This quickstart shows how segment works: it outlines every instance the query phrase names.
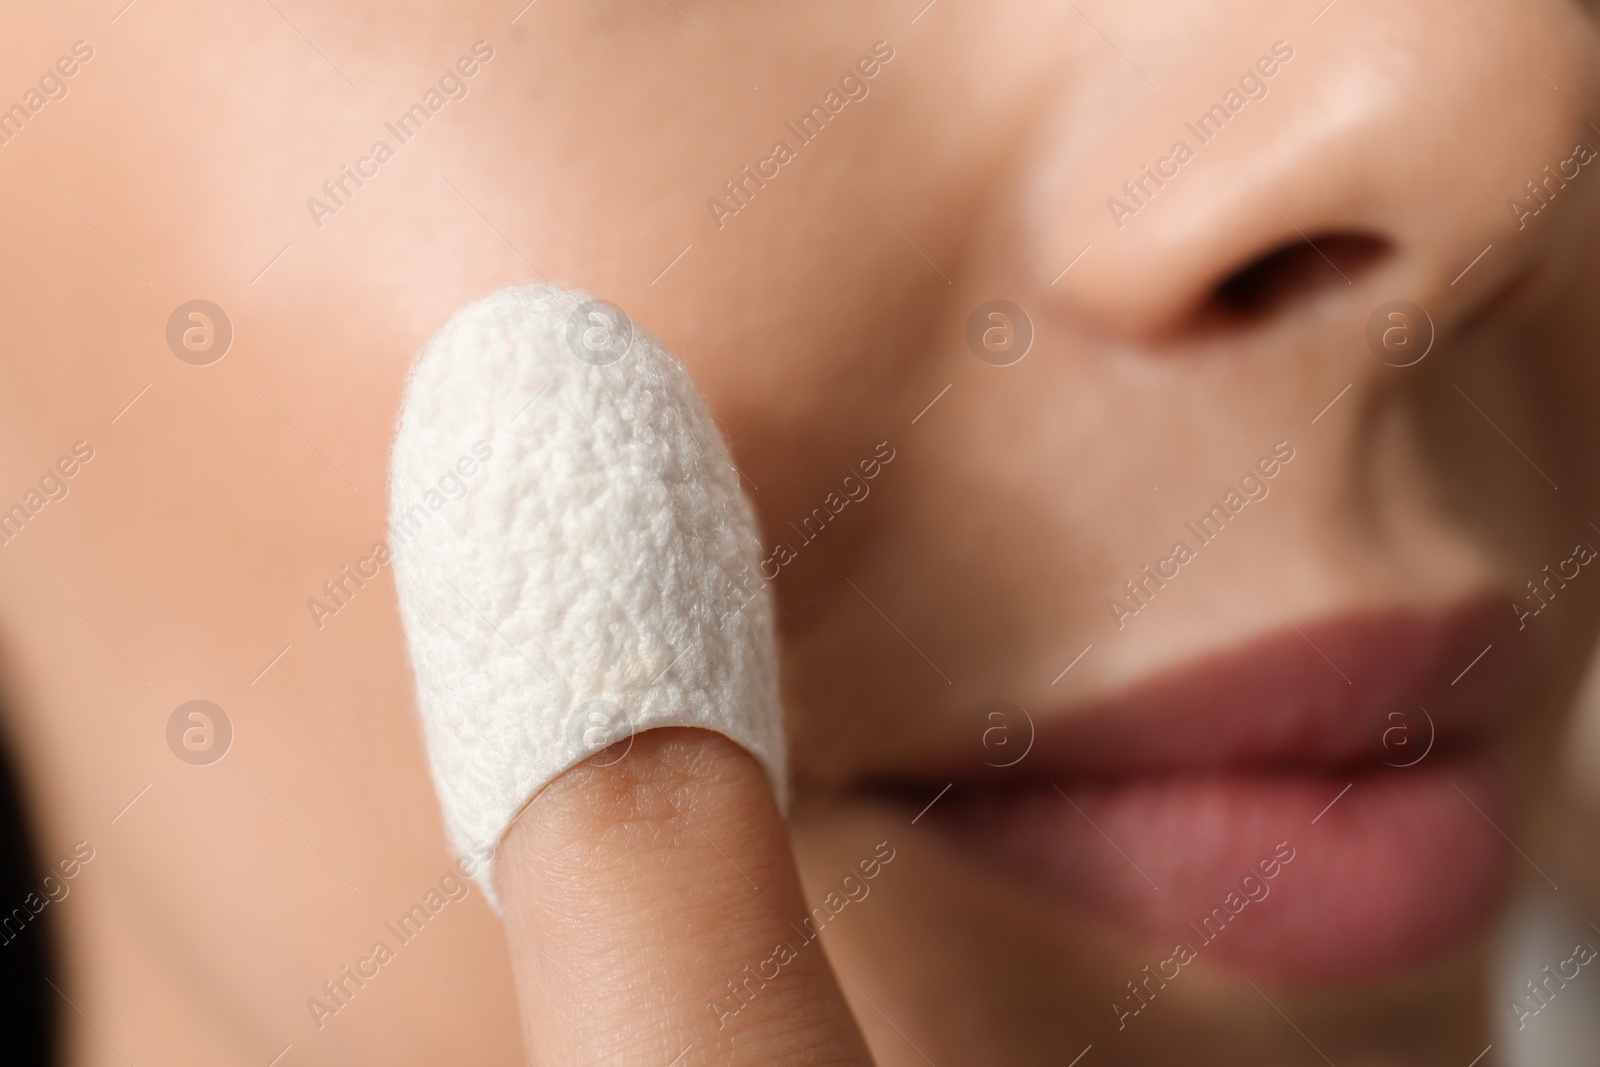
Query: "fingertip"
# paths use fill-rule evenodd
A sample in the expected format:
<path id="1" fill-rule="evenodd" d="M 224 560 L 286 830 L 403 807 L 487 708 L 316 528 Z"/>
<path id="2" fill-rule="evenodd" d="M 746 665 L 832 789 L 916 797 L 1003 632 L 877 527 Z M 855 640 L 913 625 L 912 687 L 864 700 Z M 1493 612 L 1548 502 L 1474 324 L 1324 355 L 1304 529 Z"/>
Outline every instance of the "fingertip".
<path id="1" fill-rule="evenodd" d="M 819 947 L 762 985 L 762 995 L 735 1014 L 715 1009 L 744 971 L 794 935 L 791 921 L 807 914 L 794 860 L 768 777 L 754 757 L 721 734 L 675 727 L 640 734 L 567 771 L 527 806 L 507 833 L 499 872 L 510 946 L 528 1040 L 548 1063 L 668 1063 L 686 1047 L 727 1049 L 736 1038 L 742 1055 L 764 1062 L 867 1063 L 864 1044 Z"/>
<path id="2" fill-rule="evenodd" d="M 660 728 L 628 737 L 571 768 L 552 782 L 522 810 L 507 835 L 508 843 L 514 835 L 542 851 L 561 843 L 592 845 L 669 845 L 687 828 L 686 821 L 695 812 L 714 817 L 729 808 L 752 818 L 777 817 L 777 806 L 764 772 L 746 751 L 720 733 L 692 728 Z"/>

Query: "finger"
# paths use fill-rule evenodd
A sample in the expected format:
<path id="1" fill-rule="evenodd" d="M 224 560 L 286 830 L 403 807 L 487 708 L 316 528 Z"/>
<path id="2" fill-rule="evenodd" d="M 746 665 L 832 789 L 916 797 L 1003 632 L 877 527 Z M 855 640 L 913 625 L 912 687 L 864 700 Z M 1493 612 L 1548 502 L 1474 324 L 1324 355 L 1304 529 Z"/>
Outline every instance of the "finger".
<path id="1" fill-rule="evenodd" d="M 506 835 L 497 871 L 526 1039 L 536 1064 L 674 1067 L 726 1063 L 866 1065 L 870 1057 L 815 935 L 799 921 L 807 913 L 789 842 L 765 774 L 749 753 L 719 734 L 693 729 L 658 729 L 635 736 L 626 755 L 604 766 L 626 742 L 565 773 L 529 804 Z"/>

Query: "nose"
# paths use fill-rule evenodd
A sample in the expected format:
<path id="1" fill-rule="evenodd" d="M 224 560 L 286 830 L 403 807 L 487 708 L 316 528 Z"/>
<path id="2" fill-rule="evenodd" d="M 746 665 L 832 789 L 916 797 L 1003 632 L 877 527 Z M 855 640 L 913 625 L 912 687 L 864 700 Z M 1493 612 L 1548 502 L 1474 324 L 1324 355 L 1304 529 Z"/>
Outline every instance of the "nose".
<path id="1" fill-rule="evenodd" d="M 1077 318 L 1130 338 L 1168 337 L 1202 326 L 1296 315 L 1306 322 L 1343 311 L 1364 316 L 1387 296 L 1419 302 L 1443 326 L 1504 292 L 1574 232 L 1558 216 L 1600 191 L 1600 130 L 1586 114 L 1595 98 L 1596 43 L 1586 21 L 1557 0 L 1475 5 L 1420 0 L 1383 6 L 1379 15 L 1350 4 L 1261 42 L 1254 53 L 1193 49 L 1207 58 L 1162 72 L 1160 85 L 1061 150 L 1037 199 L 1038 276 L 1056 279 L 1049 291 Z"/>

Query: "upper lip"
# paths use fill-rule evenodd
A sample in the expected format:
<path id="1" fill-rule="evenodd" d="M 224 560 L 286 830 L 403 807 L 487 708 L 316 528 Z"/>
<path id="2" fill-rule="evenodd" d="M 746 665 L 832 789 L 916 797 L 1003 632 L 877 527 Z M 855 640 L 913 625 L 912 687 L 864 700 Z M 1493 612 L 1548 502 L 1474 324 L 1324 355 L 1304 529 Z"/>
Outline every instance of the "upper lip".
<path id="1" fill-rule="evenodd" d="M 1115 696 L 1067 710 L 1021 709 L 1001 724 L 1011 754 L 1028 754 L 1004 767 L 978 741 L 985 724 L 976 718 L 962 749 L 948 751 L 911 776 L 923 781 L 938 777 L 1001 786 L 1044 776 L 1086 779 L 1253 770 L 1284 772 L 1403 765 L 1418 755 L 1481 742 L 1501 726 L 1512 694 L 1525 686 L 1534 651 L 1529 633 L 1516 633 L 1502 597 L 1483 597 L 1444 608 L 1386 610 L 1344 615 L 1285 628 L 1166 671 Z"/>

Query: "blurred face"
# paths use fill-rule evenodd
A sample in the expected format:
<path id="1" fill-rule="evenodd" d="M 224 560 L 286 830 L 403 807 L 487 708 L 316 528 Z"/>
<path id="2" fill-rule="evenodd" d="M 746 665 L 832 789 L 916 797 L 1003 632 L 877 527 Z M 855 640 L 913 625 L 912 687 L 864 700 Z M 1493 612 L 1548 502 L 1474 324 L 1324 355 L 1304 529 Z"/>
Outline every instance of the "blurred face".
<path id="1" fill-rule="evenodd" d="M 448 862 L 416 732 L 392 592 L 377 570 L 389 433 L 409 357 L 459 304 L 510 283 L 545 280 L 614 301 L 679 355 L 710 402 L 761 520 L 780 627 L 800 862 L 819 899 L 886 839 L 897 855 L 830 931 L 829 950 L 881 1062 L 1065 1063 L 1090 1043 L 1099 1063 L 1137 1064 L 1181 1050 L 1189 1063 L 1467 1062 L 1483 1048 L 1481 941 L 1511 884 L 1538 877 L 1514 848 L 1549 784 L 1562 715 L 1594 625 L 1595 287 L 1600 163 L 1594 13 L 1569 2 L 1299 6 L 1202 0 L 1165 7 L 922 4 L 563 4 L 282 14 L 134 8 L 91 42 L 68 99 L 29 118 L 3 181 L 34 209 L 6 221 L 14 354 L 8 367 L 5 477 L 17 500 L 82 438 L 95 456 L 7 535 L 3 606 L 14 736 L 37 793 L 43 851 L 101 825 L 105 846 L 73 915 L 140 914 L 140 946 L 88 960 L 105 1017 L 132 1020 L 140 996 L 182 1001 L 184 983 L 131 992 L 133 973 L 203 974 L 234 1012 L 207 1040 L 219 1053 L 258 1033 L 327 1055 L 506 1049 L 455 996 L 425 1029 L 412 1009 L 451 976 L 494 1018 L 510 1017 L 498 926 L 484 909 L 442 912 L 439 935 L 363 990 L 356 1010 L 313 1027 L 302 1002 L 434 884 Z M 178 757 L 165 732 L 174 707 L 213 700 L 232 722 L 227 760 Z M 7 58 L 42 70 L 89 32 L 38 15 Z M 199 298 L 224 312 L 230 342 L 214 361 L 219 325 L 174 314 Z M 446 499 L 495 474 L 490 461 L 439 482 Z M 104 822 L 147 781 L 152 792 L 114 825 Z"/>

